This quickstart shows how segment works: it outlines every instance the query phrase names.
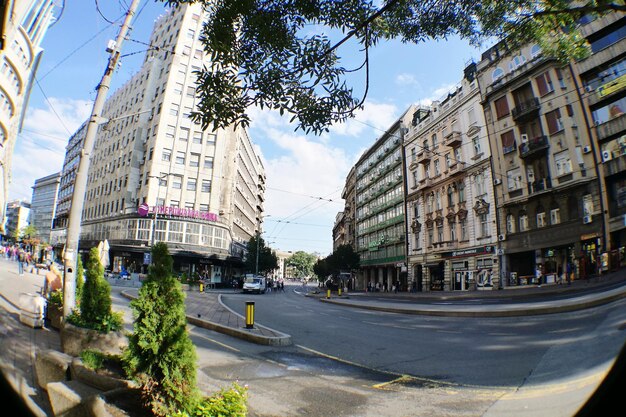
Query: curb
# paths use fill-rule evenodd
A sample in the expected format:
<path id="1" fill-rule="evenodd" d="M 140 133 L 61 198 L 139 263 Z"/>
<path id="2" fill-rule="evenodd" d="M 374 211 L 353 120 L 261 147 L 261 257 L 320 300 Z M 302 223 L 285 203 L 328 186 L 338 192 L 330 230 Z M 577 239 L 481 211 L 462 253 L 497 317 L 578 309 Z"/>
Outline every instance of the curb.
<path id="1" fill-rule="evenodd" d="M 622 287 L 607 292 L 596 298 L 575 303 L 570 303 L 558 305 L 543 306 L 536 306 L 537 303 L 510 305 L 506 308 L 499 308 L 493 305 L 487 306 L 480 309 L 475 309 L 459 310 L 451 310 L 452 306 L 445 310 L 441 309 L 430 309 L 426 307 L 411 309 L 396 307 L 370 305 L 361 303 L 345 303 L 337 300 L 322 298 L 318 299 L 322 302 L 349 307 L 370 310 L 390 312 L 402 314 L 455 317 L 513 317 L 539 315 L 568 312 L 586 309 L 610 303 L 619 299 L 626 298 L 626 289 Z M 512 305 L 517 308 L 511 308 Z"/>
<path id="2" fill-rule="evenodd" d="M 278 346 L 287 346 L 292 344 L 291 336 L 255 323 L 255 327 L 262 328 L 280 335 L 275 337 L 269 336 L 265 336 L 251 333 L 254 329 L 249 330 L 230 327 L 226 326 L 190 315 L 186 315 L 188 323 L 204 328 L 239 338 L 251 342 L 263 345 Z M 237 317 L 244 318 L 226 306 L 221 302 L 221 293 L 218 297 L 219 304 Z M 121 295 L 130 300 L 138 298 L 124 291 L 120 291 Z"/>

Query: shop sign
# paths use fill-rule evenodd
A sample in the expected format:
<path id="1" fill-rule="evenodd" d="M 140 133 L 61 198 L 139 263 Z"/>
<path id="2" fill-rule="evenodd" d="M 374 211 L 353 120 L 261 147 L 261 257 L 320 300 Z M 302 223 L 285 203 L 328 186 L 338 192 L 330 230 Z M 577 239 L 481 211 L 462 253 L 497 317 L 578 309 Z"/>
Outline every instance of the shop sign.
<path id="1" fill-rule="evenodd" d="M 205 220 L 214 222 L 218 222 L 218 215 L 214 213 L 201 211 L 190 209 L 177 207 L 163 206 L 150 206 L 146 209 L 147 204 L 143 204 L 138 207 L 138 214 L 143 217 L 146 217 L 150 214 L 154 214 L 156 209 L 156 214 L 197 219 Z"/>
<path id="2" fill-rule="evenodd" d="M 144 252 L 143 265 L 147 265 L 151 264 L 151 254 L 150 252 L 146 252 L 145 254 Z"/>
<path id="3" fill-rule="evenodd" d="M 595 233 L 590 233 L 581 235 L 580 240 L 583 241 L 598 238 L 600 237 L 600 233 L 594 232 Z"/>
<path id="4" fill-rule="evenodd" d="M 597 92 L 600 97 L 605 97 L 626 87 L 626 75 L 623 75 L 605 84 L 598 87 Z"/>
<path id="5" fill-rule="evenodd" d="M 470 256 L 480 254 L 487 254 L 494 253 L 494 247 L 492 246 L 486 246 L 482 247 L 474 248 L 451 252 L 450 257 L 459 257 Z"/>

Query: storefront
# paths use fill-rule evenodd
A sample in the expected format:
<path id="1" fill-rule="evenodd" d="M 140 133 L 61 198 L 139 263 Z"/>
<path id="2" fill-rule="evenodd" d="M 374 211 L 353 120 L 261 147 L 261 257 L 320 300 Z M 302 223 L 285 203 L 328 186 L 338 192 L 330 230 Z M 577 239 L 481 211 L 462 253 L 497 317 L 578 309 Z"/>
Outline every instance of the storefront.
<path id="1" fill-rule="evenodd" d="M 498 276 L 498 271 L 497 258 L 495 258 L 495 246 L 480 246 L 482 247 L 471 248 L 442 254 L 442 256 L 447 259 L 447 265 L 449 266 L 450 286 L 452 290 L 457 291 L 480 290 L 490 290 L 494 288 L 494 282 Z"/>

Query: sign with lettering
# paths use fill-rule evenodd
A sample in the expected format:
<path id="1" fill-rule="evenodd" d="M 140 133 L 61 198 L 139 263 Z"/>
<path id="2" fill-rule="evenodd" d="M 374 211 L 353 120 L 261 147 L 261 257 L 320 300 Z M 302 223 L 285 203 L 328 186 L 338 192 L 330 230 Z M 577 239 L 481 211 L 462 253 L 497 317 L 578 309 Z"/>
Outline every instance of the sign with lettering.
<path id="1" fill-rule="evenodd" d="M 156 212 L 157 214 L 162 215 L 191 218 L 217 222 L 219 218 L 216 213 L 206 212 L 190 209 L 177 207 L 163 206 L 148 206 L 144 203 L 138 207 L 138 214 L 143 217 L 145 217 Z"/>

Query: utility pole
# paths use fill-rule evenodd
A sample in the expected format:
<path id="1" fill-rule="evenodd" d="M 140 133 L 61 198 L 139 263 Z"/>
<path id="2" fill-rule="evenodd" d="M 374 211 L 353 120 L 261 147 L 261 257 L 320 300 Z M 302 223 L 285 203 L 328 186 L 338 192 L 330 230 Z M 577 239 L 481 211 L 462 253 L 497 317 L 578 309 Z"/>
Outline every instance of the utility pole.
<path id="1" fill-rule="evenodd" d="M 76 282 L 75 269 L 77 260 L 82 214 L 91 154 L 93 149 L 98 126 L 104 121 L 101 114 L 109 88 L 110 82 L 118 62 L 122 43 L 128 32 L 132 18 L 138 6 L 140 0 L 132 0 L 125 18 L 114 44 L 111 49 L 108 63 L 101 81 L 97 87 L 97 91 L 87 129 L 75 179 L 74 191 L 72 197 L 64 256 L 64 285 L 63 316 L 67 317 L 75 306 L 75 290 Z"/>

